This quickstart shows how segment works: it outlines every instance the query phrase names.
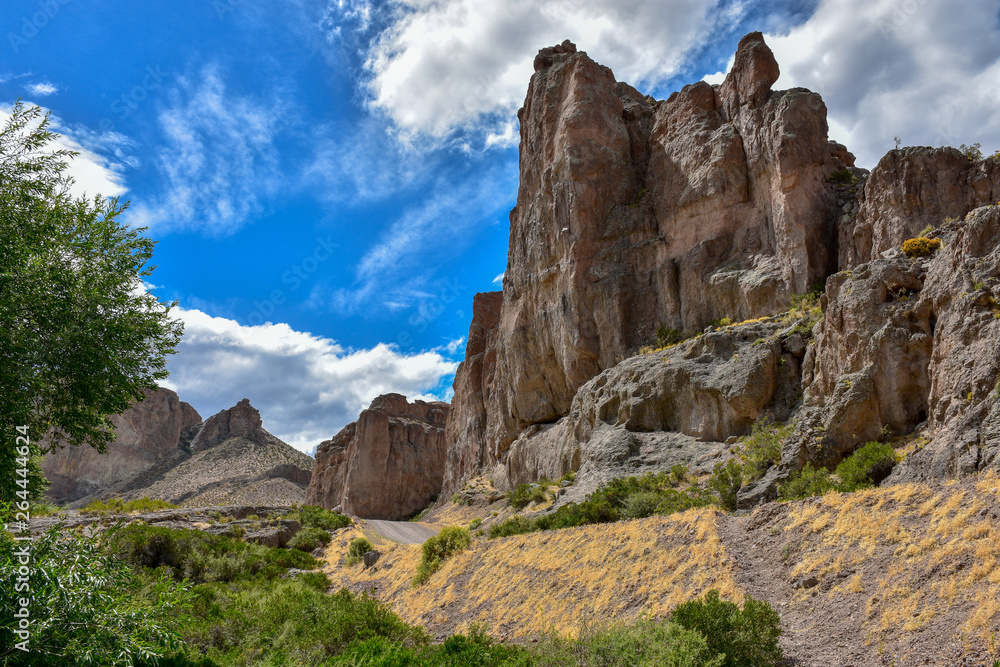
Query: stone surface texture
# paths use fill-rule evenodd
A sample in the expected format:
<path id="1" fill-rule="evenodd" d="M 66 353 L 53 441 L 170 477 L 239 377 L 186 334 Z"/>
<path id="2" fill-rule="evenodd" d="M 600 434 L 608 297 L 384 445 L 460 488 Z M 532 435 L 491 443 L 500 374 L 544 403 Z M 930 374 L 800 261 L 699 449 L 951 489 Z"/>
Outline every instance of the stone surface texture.
<path id="1" fill-rule="evenodd" d="M 909 258 L 893 248 L 878 259 L 830 276 L 823 299 L 825 316 L 815 328 L 815 342 L 806 355 L 803 372 L 804 406 L 796 415 L 797 429 L 784 446 L 782 462 L 757 487 L 743 490 L 743 503 L 752 504 L 773 495 L 774 485 L 808 462 L 831 467 L 864 442 L 920 430 L 928 442 L 906 457 L 891 474 L 891 482 L 961 477 L 1000 464 L 1000 204 L 975 208 L 962 219 L 942 225 L 936 232 L 944 246 L 928 258 Z"/>
<path id="2" fill-rule="evenodd" d="M 346 427 L 332 439 L 319 445 L 316 454 L 317 461 L 308 490 L 306 502 L 365 518 L 380 519 L 404 518 L 427 506 L 441 492 L 446 458 L 445 425 L 449 410 L 448 403 L 416 401 L 411 404 L 400 394 L 386 394 L 375 399 L 356 421 Z"/>

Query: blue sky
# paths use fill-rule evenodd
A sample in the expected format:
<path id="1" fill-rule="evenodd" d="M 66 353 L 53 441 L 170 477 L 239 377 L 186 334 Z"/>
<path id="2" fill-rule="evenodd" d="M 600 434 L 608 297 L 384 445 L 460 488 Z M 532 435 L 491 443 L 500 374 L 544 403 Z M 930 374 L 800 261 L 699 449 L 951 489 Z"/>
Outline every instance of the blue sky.
<path id="1" fill-rule="evenodd" d="M 162 299 L 178 301 L 187 332 L 167 383 L 206 417 L 246 396 L 262 411 L 265 427 L 305 452 L 332 435 L 381 392 L 447 399 L 469 324 L 473 293 L 497 289 L 506 261 L 509 212 L 517 190 L 516 110 L 522 101 L 537 49 L 569 38 L 622 79 L 659 98 L 701 77 L 719 83 L 740 37 L 751 30 L 764 30 L 784 72 L 776 87 L 807 86 L 822 93 L 831 113 L 831 132 L 870 168 L 899 135 L 905 144 L 983 143 L 985 150 L 1000 148 L 998 1 L 968 0 L 959 13 L 945 0 L 814 0 L 809 2 L 577 0 L 499 0 L 299 1 L 272 3 L 232 0 L 174 2 L 15 0 L 0 5 L 0 114 L 19 97 L 50 110 L 66 144 L 83 151 L 72 167 L 80 190 L 130 199 L 129 220 L 158 240 L 153 288 Z"/>

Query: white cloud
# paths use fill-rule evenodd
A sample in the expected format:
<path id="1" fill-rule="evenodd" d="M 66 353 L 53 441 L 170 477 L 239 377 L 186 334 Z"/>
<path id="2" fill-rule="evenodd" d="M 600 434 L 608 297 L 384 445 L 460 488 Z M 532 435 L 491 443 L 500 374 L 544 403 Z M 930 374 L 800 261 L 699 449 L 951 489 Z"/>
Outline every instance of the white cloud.
<path id="1" fill-rule="evenodd" d="M 830 111 L 832 137 L 846 144 L 858 157 L 859 165 L 871 168 L 894 143 L 893 137 L 900 136 L 904 145 L 955 145 L 982 142 L 984 149 L 1000 149 L 1000 29 L 997 3 L 992 0 L 970 0 L 962 3 L 960 12 L 951 0 L 822 0 L 813 15 L 803 24 L 782 35 L 766 37 L 783 71 L 777 87 L 805 86 L 821 93 Z"/>
<path id="2" fill-rule="evenodd" d="M 136 205 L 133 214 L 138 224 L 160 228 L 197 228 L 216 236 L 234 232 L 263 211 L 265 198 L 279 190 L 281 179 L 273 138 L 293 112 L 286 106 L 234 96 L 228 93 L 222 75 L 214 68 L 208 67 L 201 72 L 197 81 L 180 76 L 178 87 L 170 92 L 171 106 L 159 114 L 158 123 L 164 137 L 156 161 L 163 177 L 165 192 L 158 198 Z"/>
<path id="3" fill-rule="evenodd" d="M 640 86 L 667 78 L 678 71 L 688 50 L 710 36 L 714 26 L 728 26 L 743 13 L 745 3 L 696 0 L 553 0 L 542 4 L 533 0 L 502 0 L 486 3 L 476 0 L 398 0 L 396 18 L 372 45 L 366 66 L 372 76 L 369 84 L 373 105 L 386 113 L 404 136 L 422 134 L 441 139 L 460 129 L 482 130 L 488 145 L 510 145 L 516 141 L 509 118 L 522 102 L 538 48 L 570 39 L 601 63 L 612 67 L 618 79 Z"/>
<path id="4" fill-rule="evenodd" d="M 503 280 L 505 276 L 505 272 L 499 274 L 492 280 L 492 284 L 502 284 Z"/>
<path id="5" fill-rule="evenodd" d="M 208 315 L 200 310 L 175 309 L 185 324 L 185 334 L 176 354 L 167 363 L 172 375 L 162 384 L 178 392 L 181 399 L 194 405 L 205 418 L 246 398 L 261 412 L 265 428 L 301 451 L 309 451 L 350 422 L 377 396 L 389 392 L 433 398 L 431 392 L 458 367 L 436 350 L 407 355 L 390 345 L 380 344 L 370 349 L 345 349 L 332 339 L 293 330 L 287 324 L 241 325 L 236 321 Z"/>
<path id="6" fill-rule="evenodd" d="M 26 89 L 30 95 L 37 97 L 42 97 L 52 95 L 58 92 L 59 88 L 55 85 L 47 81 L 45 82 L 38 82 L 26 85 Z"/>
<path id="7" fill-rule="evenodd" d="M 127 192 L 123 174 L 125 165 L 107 157 L 107 144 L 99 141 L 97 135 L 90 134 L 85 130 L 65 128 L 59 118 L 53 114 L 50 118 L 50 129 L 60 135 L 50 147 L 55 150 L 64 149 L 80 153 L 68 162 L 69 166 L 65 173 L 75 180 L 70 189 L 72 195 L 78 197 L 92 197 L 99 194 L 108 197 L 118 196 Z M 5 125 L 10 118 L 13 105 L 0 105 L 0 125 Z M 30 102 L 25 102 L 25 107 L 36 106 Z"/>

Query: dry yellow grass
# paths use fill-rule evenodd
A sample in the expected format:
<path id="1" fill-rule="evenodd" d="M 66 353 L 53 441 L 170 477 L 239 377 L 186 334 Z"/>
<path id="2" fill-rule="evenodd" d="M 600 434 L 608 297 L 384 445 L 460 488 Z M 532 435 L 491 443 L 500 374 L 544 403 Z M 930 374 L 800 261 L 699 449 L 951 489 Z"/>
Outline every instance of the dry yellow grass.
<path id="1" fill-rule="evenodd" d="M 493 632 L 516 638 L 553 630 L 566 634 L 574 634 L 585 620 L 634 618 L 643 613 L 665 614 L 679 603 L 700 596 L 714 587 L 726 599 L 742 602 L 743 594 L 733 578 L 731 561 L 716 530 L 716 511 L 703 509 L 662 517 L 515 536 L 496 540 L 476 540 L 467 551 L 447 561 L 424 585 L 414 589 L 410 584 L 420 559 L 420 545 L 380 545 L 383 554 L 376 572 L 340 567 L 341 557 L 357 529 L 342 532 L 328 550 L 328 572 L 336 585 L 352 585 L 356 589 L 374 587 L 377 595 L 388 602 L 408 623 L 449 623 L 460 631 L 472 623 L 486 624 Z"/>
<path id="2" fill-rule="evenodd" d="M 866 633 L 870 643 L 923 630 L 951 611 L 962 619 L 950 626 L 968 642 L 989 640 L 1000 628 L 1000 526 L 983 516 L 988 503 L 1000 498 L 994 495 L 1000 480 L 995 473 L 987 473 L 977 480 L 974 490 L 946 483 L 934 489 L 924 484 L 909 484 L 845 494 L 829 494 L 818 500 L 807 501 L 792 508 L 784 521 L 785 534 L 807 537 L 791 576 L 813 575 L 822 578 L 877 557 L 883 565 L 877 574 L 859 572 L 829 590 L 829 599 L 839 595 L 868 593 Z M 794 597 L 805 600 L 807 593 L 799 592 Z"/>

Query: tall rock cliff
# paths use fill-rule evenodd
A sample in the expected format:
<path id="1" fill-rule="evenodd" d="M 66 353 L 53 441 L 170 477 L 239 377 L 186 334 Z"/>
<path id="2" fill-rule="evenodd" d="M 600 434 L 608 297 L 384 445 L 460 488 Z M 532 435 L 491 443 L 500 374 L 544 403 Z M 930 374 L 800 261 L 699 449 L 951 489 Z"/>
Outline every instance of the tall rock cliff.
<path id="1" fill-rule="evenodd" d="M 466 396 L 468 377 L 459 373 L 447 481 L 451 488 L 472 462 L 486 469 L 504 460 L 513 441 L 529 426 L 551 424 L 569 412 L 575 393 L 589 380 L 655 338 L 656 326 L 696 331 L 722 316 L 740 320 L 774 313 L 786 308 L 790 295 L 804 291 L 836 270 L 839 207 L 835 187 L 826 181 L 832 174 L 853 167 L 853 155 L 827 138 L 826 108 L 820 96 L 803 89 L 771 91 L 780 70 L 759 32 L 741 39 L 732 70 L 722 85 L 692 84 L 662 102 L 644 96 L 568 43 L 539 51 L 520 118 L 520 182 L 516 206 L 511 215 L 510 245 L 499 320 L 490 333 L 488 363 L 477 361 L 484 349 L 471 347 L 467 375 L 485 373 L 482 405 Z"/>
<path id="2" fill-rule="evenodd" d="M 446 457 L 445 426 L 449 411 L 448 403 L 417 401 L 410 403 L 400 394 L 386 394 L 375 399 L 356 421 L 347 426 L 333 438 L 320 444 L 316 453 L 316 462 L 305 501 L 365 518 L 398 519 L 406 517 L 428 505 L 441 491 Z"/>
<path id="3" fill-rule="evenodd" d="M 119 482 L 136 477 L 182 449 L 193 435 L 193 431 L 202 420 L 196 410 L 187 403 L 180 401 L 176 393 L 168 389 L 145 390 L 145 398 L 120 415 L 110 417 L 116 429 L 116 437 L 103 455 L 90 446 L 63 446 L 52 451 L 43 461 L 42 468 L 51 485 L 46 494 L 55 503 L 68 503 L 100 492 Z"/>

